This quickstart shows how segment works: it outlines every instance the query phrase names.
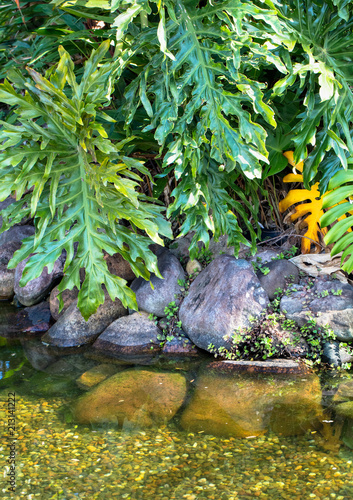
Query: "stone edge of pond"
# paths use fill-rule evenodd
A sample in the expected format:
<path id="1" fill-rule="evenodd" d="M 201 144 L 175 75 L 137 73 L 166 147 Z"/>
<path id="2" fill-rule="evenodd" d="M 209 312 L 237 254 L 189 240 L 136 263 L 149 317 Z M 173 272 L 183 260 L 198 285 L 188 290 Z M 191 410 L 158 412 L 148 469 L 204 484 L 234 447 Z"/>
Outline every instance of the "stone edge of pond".
<path id="1" fill-rule="evenodd" d="M 241 360 L 237 361 L 231 360 L 214 361 L 207 364 L 206 369 L 209 370 L 227 373 L 243 372 L 250 373 L 262 373 L 285 374 L 308 374 L 312 372 L 311 368 L 301 361 L 297 361 L 282 359 L 274 359 L 276 360 L 256 361 L 247 361 Z"/>

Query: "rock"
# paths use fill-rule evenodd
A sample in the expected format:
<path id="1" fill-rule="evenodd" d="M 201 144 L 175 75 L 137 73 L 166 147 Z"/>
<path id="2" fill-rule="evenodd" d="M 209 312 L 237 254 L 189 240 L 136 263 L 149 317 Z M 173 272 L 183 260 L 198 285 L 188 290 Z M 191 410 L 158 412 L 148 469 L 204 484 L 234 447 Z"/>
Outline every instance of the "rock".
<path id="1" fill-rule="evenodd" d="M 187 261 L 189 258 L 189 251 L 188 249 L 191 243 L 193 237 L 195 233 L 190 231 L 187 235 L 177 239 L 172 242 L 169 247 L 169 251 L 178 259 L 183 259 Z M 201 242 L 198 242 L 199 250 L 205 245 Z"/>
<path id="2" fill-rule="evenodd" d="M 131 268 L 129 262 L 124 259 L 120 253 L 117 253 L 111 256 L 108 254 L 105 255 L 104 258 L 107 264 L 109 272 L 112 274 L 120 277 L 127 281 L 131 281 L 135 279 L 135 275 Z"/>
<path id="3" fill-rule="evenodd" d="M 338 387 L 337 391 L 333 397 L 333 401 L 337 402 L 351 400 L 353 401 L 353 380 L 349 380 L 342 382 Z"/>
<path id="4" fill-rule="evenodd" d="M 51 316 L 48 302 L 43 302 L 34 306 L 23 308 L 18 308 L 9 304 L 2 304 L 0 311 L 0 336 L 7 337 L 17 337 L 24 334 L 29 335 L 46 332 L 50 328 L 51 322 Z"/>
<path id="5" fill-rule="evenodd" d="M 33 339 L 29 340 L 20 340 L 23 347 L 26 357 L 33 368 L 37 370 L 42 371 L 50 365 L 54 363 L 58 360 L 58 357 L 52 354 L 50 350 L 50 347 L 43 345 L 40 339 Z M 32 307 L 37 307 L 36 305 Z"/>
<path id="6" fill-rule="evenodd" d="M 315 375 L 299 376 L 276 377 L 275 383 L 272 376 L 240 376 L 233 373 L 229 376 L 212 373 L 201 375 L 197 381 L 196 388 L 191 400 L 181 417 L 181 425 L 186 431 L 197 432 L 203 431 L 217 436 L 252 437 L 261 435 L 269 430 L 287 436 L 303 434 L 309 430 L 317 428 L 323 417 L 321 406 L 321 391 L 319 378 Z"/>
<path id="7" fill-rule="evenodd" d="M 186 266 L 186 271 L 188 275 L 192 275 L 193 274 L 201 271 L 202 269 L 202 267 L 200 263 L 195 259 L 193 260 L 189 260 Z"/>
<path id="8" fill-rule="evenodd" d="M 284 289 L 286 285 L 286 279 L 292 277 L 292 283 L 299 283 L 299 275 L 298 268 L 292 263 L 285 259 L 280 259 L 267 262 L 265 267 L 269 269 L 269 272 L 265 275 L 260 268 L 256 273 L 261 285 L 267 293 L 271 301 L 277 296 L 275 294 L 277 289 Z"/>
<path id="9" fill-rule="evenodd" d="M 22 225 L 15 225 L 0 235 L 0 245 L 3 245 L 7 243 L 13 242 L 22 243 L 22 239 L 26 238 L 35 234 L 35 230 L 34 226 L 26 225 L 20 226 Z"/>
<path id="10" fill-rule="evenodd" d="M 55 362 L 51 364 L 46 367 L 45 372 L 51 375 L 60 376 L 65 376 L 69 377 L 73 379 L 77 377 L 81 374 L 93 368 L 96 364 L 95 362 L 82 356 L 81 354 L 73 354 L 69 355 L 62 356 Z"/>
<path id="11" fill-rule="evenodd" d="M 348 418 L 353 419 L 353 401 L 346 401 L 348 402 L 341 403 L 335 406 L 335 410 L 338 415 L 341 415 Z"/>
<path id="12" fill-rule="evenodd" d="M 163 354 L 169 357 L 174 357 L 178 358 L 185 357 L 196 357 L 200 355 L 196 347 L 188 338 L 184 337 L 175 336 L 172 340 L 167 341 L 164 345 L 162 351 Z"/>
<path id="13" fill-rule="evenodd" d="M 26 306 L 30 306 L 39 303 L 51 290 L 55 286 L 55 282 L 63 275 L 64 264 L 65 260 L 62 255 L 55 263 L 52 272 L 48 273 L 47 267 L 44 268 L 42 274 L 37 278 L 30 281 L 22 288 L 19 284 L 24 268 L 30 257 L 21 262 L 16 268 L 14 288 L 15 293 L 20 303 Z"/>
<path id="14" fill-rule="evenodd" d="M 307 323 L 309 315 L 313 316 L 316 322 L 320 326 L 329 325 L 333 330 L 338 340 L 344 342 L 351 342 L 353 339 L 353 287 L 336 280 L 328 281 L 321 279 L 317 279 L 313 287 L 309 290 L 301 285 L 294 285 L 291 293 L 282 297 L 280 305 L 281 312 L 285 314 L 287 318 L 295 321 L 300 327 Z"/>
<path id="15" fill-rule="evenodd" d="M 59 313 L 59 304 L 58 293 L 59 295 L 58 285 L 51 291 L 49 300 L 50 306 L 50 310 L 53 318 L 57 321 L 64 313 L 71 304 L 77 299 L 79 291 L 75 286 L 72 290 L 64 290 L 62 293 L 62 297 L 64 304 L 63 310 Z"/>
<path id="16" fill-rule="evenodd" d="M 88 390 L 102 382 L 104 380 L 113 375 L 119 371 L 118 367 L 112 364 L 104 363 L 105 364 L 100 364 L 85 372 L 76 380 L 77 385 L 84 390 Z"/>
<path id="17" fill-rule="evenodd" d="M 303 363 L 294 360 L 286 359 L 277 359 L 273 358 L 265 361 L 254 361 L 238 360 L 240 361 L 229 360 L 215 361 L 207 364 L 206 369 L 209 371 L 216 371 L 216 372 L 229 374 L 234 373 L 241 373 L 245 372 L 249 374 L 255 374 L 259 373 L 266 374 L 275 374 L 279 375 L 290 374 L 306 374 L 311 373 L 311 370 Z"/>
<path id="18" fill-rule="evenodd" d="M 9 262 L 12 258 L 15 251 L 21 247 L 21 243 L 17 242 L 9 242 L 0 246 L 0 300 L 11 300 L 14 295 L 14 291 L 15 269 L 8 269 L 7 267 Z"/>
<path id="19" fill-rule="evenodd" d="M 227 255 L 222 255 L 209 264 L 198 276 L 193 282 L 190 287 L 188 296 L 184 300 L 179 311 L 179 316 L 185 332 L 195 345 L 207 351 L 209 344 L 213 344 L 216 348 L 223 346 L 229 349 L 229 342 L 224 337 L 230 337 L 235 329 L 250 326 L 250 317 L 258 317 L 269 302 L 268 296 L 261 286 L 253 271 L 252 265 L 244 260 Z"/>
<path id="20" fill-rule="evenodd" d="M 102 423 L 106 422 L 115 423 L 121 426 L 127 423 L 144 428 L 163 424 L 172 419 L 181 406 L 186 395 L 186 380 L 180 373 L 159 373 L 143 370 L 127 370 L 116 374 L 104 381 L 80 398 L 74 407 L 74 419 L 79 423 Z"/>
<path id="21" fill-rule="evenodd" d="M 127 314 L 127 310 L 123 306 L 120 300 L 116 299 L 113 303 L 107 292 L 105 292 L 105 302 L 99 306 L 97 312 L 90 317 L 86 323 L 77 306 L 77 300 L 71 304 L 65 312 L 43 337 L 42 341 L 51 345 L 56 346 L 61 348 L 66 347 L 74 347 L 79 346 L 93 342 L 102 331 L 111 323 L 116 319 Z"/>
<path id="22" fill-rule="evenodd" d="M 149 319 L 149 315 L 145 312 L 135 312 L 134 314 L 122 317 L 116 320 L 109 325 L 98 338 L 92 346 L 92 349 L 107 356 L 111 356 L 130 364 L 149 364 L 154 356 L 161 350 L 159 337 L 162 331 Z"/>
<path id="23" fill-rule="evenodd" d="M 174 301 L 178 302 L 177 296 L 181 290 L 178 280 L 185 280 L 185 275 L 184 270 L 176 257 L 166 250 L 158 256 L 158 267 L 160 272 L 164 279 L 161 279 L 152 274 L 151 279 L 154 289 L 151 288 L 151 283 L 140 277 L 135 279 L 131 284 L 131 288 L 135 293 L 138 306 L 140 310 L 152 313 L 159 317 L 166 317 L 164 310 L 169 303 Z"/>
<path id="24" fill-rule="evenodd" d="M 353 357 L 351 353 L 350 355 L 350 350 L 349 350 L 345 347 L 340 347 L 339 352 L 342 364 L 343 363 L 352 363 L 353 361 Z"/>
<path id="25" fill-rule="evenodd" d="M 248 259 L 250 262 L 254 262 L 258 264 L 260 264 L 270 262 L 275 259 L 276 259 L 280 252 L 269 249 L 265 249 L 265 250 L 260 249 L 254 256 L 252 256 Z"/>
<path id="26" fill-rule="evenodd" d="M 339 342 L 335 341 L 331 341 L 333 342 L 325 342 L 323 343 L 323 347 L 322 362 L 326 363 L 331 366 L 336 367 L 341 366 L 342 362 L 341 360 L 340 353 Z"/>

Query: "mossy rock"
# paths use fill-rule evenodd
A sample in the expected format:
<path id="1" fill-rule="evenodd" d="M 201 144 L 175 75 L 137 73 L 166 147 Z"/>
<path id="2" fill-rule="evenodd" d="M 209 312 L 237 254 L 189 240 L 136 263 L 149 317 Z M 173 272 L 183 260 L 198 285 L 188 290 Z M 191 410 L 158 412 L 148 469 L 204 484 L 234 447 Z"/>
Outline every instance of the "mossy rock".
<path id="1" fill-rule="evenodd" d="M 341 415 L 345 417 L 350 417 L 348 418 L 353 419 L 353 401 L 346 401 L 348 402 L 341 403 L 336 406 L 335 409 L 337 413 L 337 414 Z"/>
<path id="2" fill-rule="evenodd" d="M 224 436 L 245 437 L 262 435 L 269 430 L 287 436 L 302 434 L 308 430 L 317 427 L 322 417 L 320 381 L 316 375 L 309 375 L 304 378 L 293 376 L 283 377 L 263 376 L 227 376 L 214 373 L 204 374 L 198 380 L 195 392 L 190 403 L 183 413 L 181 419 L 181 424 L 184 429 L 195 432 L 203 431 L 210 434 Z"/>
<path id="3" fill-rule="evenodd" d="M 73 411 L 74 420 L 80 423 L 102 423 L 106 422 L 115 423 L 121 426 L 129 423 L 143 428 L 162 424 L 172 419 L 181 406 L 186 395 L 186 380 L 183 375 L 176 373 L 160 373 L 144 370 L 132 370 L 118 373 L 107 379 L 78 399 Z"/>

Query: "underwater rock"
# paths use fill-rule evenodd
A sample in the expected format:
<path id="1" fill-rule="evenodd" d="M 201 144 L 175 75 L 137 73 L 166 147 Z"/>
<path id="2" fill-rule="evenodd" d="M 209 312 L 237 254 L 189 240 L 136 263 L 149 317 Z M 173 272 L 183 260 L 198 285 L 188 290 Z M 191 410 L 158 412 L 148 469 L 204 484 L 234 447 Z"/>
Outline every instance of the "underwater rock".
<path id="1" fill-rule="evenodd" d="M 270 358 L 265 361 L 231 360 L 213 361 L 207 365 L 206 369 L 226 374 L 235 373 L 262 374 L 276 374 L 280 375 L 289 374 L 307 374 L 311 373 L 311 369 L 304 363 L 289 359 Z"/>
<path id="2" fill-rule="evenodd" d="M 10 300 L 13 298 L 14 294 L 15 269 L 8 269 L 8 264 L 16 250 L 18 250 L 21 246 L 21 242 L 9 242 L 0 246 L 0 300 Z"/>
<path id="3" fill-rule="evenodd" d="M 333 401 L 343 401 L 352 400 L 353 402 L 353 380 L 348 380 L 341 383 L 338 387 L 337 391 L 333 397 Z"/>
<path id="4" fill-rule="evenodd" d="M 97 312 L 90 317 L 86 323 L 77 306 L 77 299 L 72 303 L 64 313 L 42 338 L 42 341 L 51 345 L 63 348 L 80 346 L 93 342 L 102 331 L 111 323 L 116 319 L 127 314 L 126 310 L 118 298 L 113 302 L 105 290 L 105 302 L 99 306 Z"/>
<path id="5" fill-rule="evenodd" d="M 51 353 L 50 347 L 43 345 L 40 339 L 33 339 L 29 340 L 20 340 L 23 347 L 26 357 L 33 368 L 40 371 L 44 371 L 48 366 L 58 361 L 58 357 Z M 37 307 L 36 305 L 32 307 Z"/>
<path id="6" fill-rule="evenodd" d="M 347 401 L 336 405 L 335 408 L 336 413 L 342 416 L 347 417 L 351 419 L 353 419 L 353 401 Z"/>
<path id="7" fill-rule="evenodd" d="M 267 305 L 269 301 L 268 295 L 262 287 L 254 273 L 252 265 L 243 259 L 237 259 L 228 255 L 221 255 L 209 264 L 197 277 L 190 286 L 189 293 L 180 307 L 179 316 L 185 331 L 194 344 L 203 349 L 208 350 L 209 343 L 218 348 L 222 346 L 229 348 L 231 344 L 223 338 L 231 336 L 235 329 L 251 326 L 250 319 L 258 317 Z"/>
<path id="8" fill-rule="evenodd" d="M 45 332 L 50 328 L 51 320 L 50 308 L 48 302 L 44 302 L 30 307 L 18 308 L 10 304 L 2 304 L 0 310 L 0 336 L 7 337 L 17 337 L 21 334 L 32 334 Z"/>
<path id="9" fill-rule="evenodd" d="M 292 263 L 285 259 L 280 259 L 267 262 L 265 267 L 269 269 L 269 273 L 265 274 L 259 269 L 256 273 L 261 285 L 269 296 L 270 300 L 273 300 L 276 296 L 275 294 L 277 289 L 279 288 L 283 290 L 286 285 L 286 278 L 293 277 L 292 282 L 295 283 L 299 283 L 299 272 L 297 267 Z"/>
<path id="10" fill-rule="evenodd" d="M 92 346 L 92 349 L 109 357 L 113 357 L 130 364 L 143 364 L 147 361 L 149 365 L 152 359 L 161 350 L 159 336 L 162 332 L 149 317 L 148 313 L 144 312 L 135 312 L 133 314 L 119 318 L 113 322 L 105 329 Z"/>
<path id="11" fill-rule="evenodd" d="M 287 436 L 302 434 L 308 430 L 316 428 L 322 418 L 321 398 L 322 396 L 319 378 L 314 374 L 297 377 L 293 375 L 285 377 L 277 376 L 244 376 L 204 373 L 198 378 L 195 391 L 190 402 L 181 417 L 181 425 L 186 431 L 197 432 L 203 431 L 218 436 L 248 437 L 261 435 L 269 430 Z"/>
<path id="12" fill-rule="evenodd" d="M 128 424 L 137 425 L 143 428 L 163 424 L 172 419 L 182 404 L 186 395 L 186 378 L 178 373 L 160 373 L 144 370 L 135 370 L 131 369 L 118 373 L 107 379 L 78 399 L 74 407 L 74 420 L 80 423 L 100 423 L 107 422 L 116 423 L 120 426 Z"/>
<path id="13" fill-rule="evenodd" d="M 153 285 L 154 289 L 151 288 L 150 282 L 145 280 L 141 277 L 135 279 L 131 284 L 131 288 L 135 293 L 138 306 L 140 310 L 152 313 L 159 317 L 165 317 L 166 313 L 164 311 L 165 307 L 171 302 L 175 301 L 178 303 L 177 295 L 180 294 L 181 288 L 177 281 L 185 279 L 185 273 L 178 259 L 169 251 L 165 249 L 158 257 L 158 268 L 164 279 L 160 279 L 156 275 L 152 274 L 150 280 Z"/>
<path id="14" fill-rule="evenodd" d="M 85 372 L 91 369 L 96 365 L 95 361 L 88 359 L 84 357 L 80 354 L 63 355 L 53 363 L 47 366 L 44 371 L 51 375 L 62 376 L 66 376 L 70 377 L 74 379 L 84 372 Z"/>
<path id="15" fill-rule="evenodd" d="M 23 271 L 30 257 L 19 263 L 16 269 L 15 276 L 14 291 L 20 303 L 26 306 L 31 306 L 40 302 L 51 290 L 54 286 L 57 279 L 63 275 L 63 271 L 65 259 L 62 254 L 55 262 L 52 272 L 48 273 L 47 267 L 44 268 L 40 276 L 30 281 L 22 288 L 19 284 Z"/>
<path id="16" fill-rule="evenodd" d="M 333 329 L 338 341 L 345 342 L 349 342 L 353 341 L 353 287 L 337 280 L 326 280 L 318 278 L 311 289 L 307 289 L 300 285 L 296 285 L 292 286 L 293 291 L 288 295 L 283 296 L 280 304 L 280 308 L 287 318 L 295 321 L 300 327 L 307 323 L 308 319 L 308 314 L 314 317 L 316 323 L 320 326 L 328 325 Z"/>
<path id="17" fill-rule="evenodd" d="M 67 289 L 62 292 L 62 297 L 64 304 L 63 308 L 59 314 L 59 304 L 58 293 L 59 295 L 58 285 L 51 291 L 49 300 L 50 306 L 50 310 L 53 318 L 57 321 L 64 313 L 71 304 L 77 299 L 79 291 L 76 286 L 71 290 L 67 290 Z"/>
<path id="18" fill-rule="evenodd" d="M 110 377 L 122 369 L 113 364 L 104 363 L 98 365 L 83 373 L 76 381 L 77 384 L 81 389 L 88 390 L 102 382 L 109 377 Z"/>

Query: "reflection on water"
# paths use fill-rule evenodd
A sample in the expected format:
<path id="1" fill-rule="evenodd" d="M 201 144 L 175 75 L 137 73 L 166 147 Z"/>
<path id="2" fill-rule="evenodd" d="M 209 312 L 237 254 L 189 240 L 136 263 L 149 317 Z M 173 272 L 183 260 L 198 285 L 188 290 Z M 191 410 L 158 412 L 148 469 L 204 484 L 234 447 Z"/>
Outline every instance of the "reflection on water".
<path id="1" fill-rule="evenodd" d="M 315 376 L 296 377 L 224 376 L 203 369 L 175 370 L 172 379 L 144 367 L 105 369 L 106 379 L 99 372 L 101 393 L 106 396 L 100 412 L 97 386 L 89 390 L 80 389 L 75 379 L 88 380 L 81 375 L 99 364 L 77 356 L 55 359 L 42 371 L 34 370 L 27 361 L 17 370 L 23 361 L 23 350 L 17 346 L 0 348 L 2 377 L 12 369 L 11 375 L 0 382 L 1 401 L 7 401 L 8 391 L 16 391 L 17 449 L 16 465 L 17 485 L 15 494 L 6 491 L 6 482 L 2 486 L 2 498 L 25 499 L 182 499 L 190 500 L 207 499 L 326 499 L 347 500 L 353 498 L 353 431 L 352 420 L 346 414 L 352 388 L 349 376 L 328 380 L 321 386 Z M 163 381 L 163 410 L 178 399 L 183 386 L 189 388 L 182 405 L 166 424 L 161 421 L 155 426 L 149 427 L 151 415 L 159 415 L 157 386 Z M 94 415 L 94 424 L 80 423 L 78 409 L 83 407 L 86 415 Z M 1 473 L 6 473 L 7 448 L 5 443 L 0 450 Z M 1 407 L 1 422 L 8 417 Z M 323 401 L 321 387 L 325 387 Z M 92 373 L 97 376 L 97 366 Z"/>

